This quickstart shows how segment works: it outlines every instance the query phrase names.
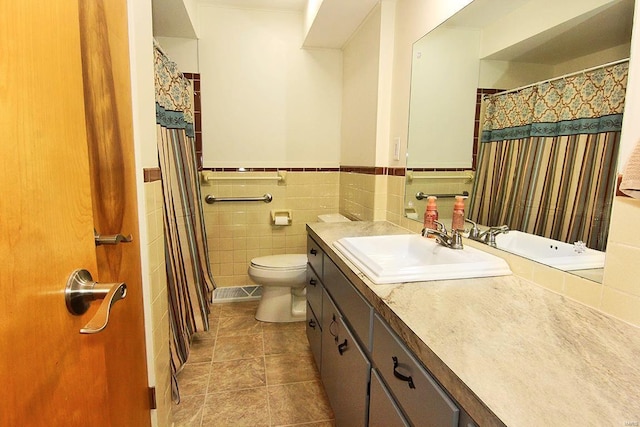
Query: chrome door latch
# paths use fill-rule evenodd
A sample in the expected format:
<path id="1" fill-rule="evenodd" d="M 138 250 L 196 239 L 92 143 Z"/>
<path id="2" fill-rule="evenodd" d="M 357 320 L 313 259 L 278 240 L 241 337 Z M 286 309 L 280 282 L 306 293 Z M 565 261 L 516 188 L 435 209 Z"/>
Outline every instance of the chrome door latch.
<path id="1" fill-rule="evenodd" d="M 127 243 L 132 242 L 133 239 L 131 234 L 126 236 L 122 234 L 108 235 L 104 236 L 100 234 L 94 229 L 94 237 L 96 246 L 103 245 L 116 245 L 120 243 Z"/>
<path id="2" fill-rule="evenodd" d="M 72 315 L 82 315 L 87 311 L 92 301 L 99 299 L 103 300 L 99 308 L 93 317 L 80 331 L 81 334 L 93 334 L 102 331 L 107 325 L 111 307 L 115 302 L 124 298 L 127 293 L 127 287 L 126 283 L 100 283 L 93 281 L 91 274 L 86 269 L 78 269 L 73 272 L 68 279 L 65 291 L 65 300 L 67 308 Z"/>

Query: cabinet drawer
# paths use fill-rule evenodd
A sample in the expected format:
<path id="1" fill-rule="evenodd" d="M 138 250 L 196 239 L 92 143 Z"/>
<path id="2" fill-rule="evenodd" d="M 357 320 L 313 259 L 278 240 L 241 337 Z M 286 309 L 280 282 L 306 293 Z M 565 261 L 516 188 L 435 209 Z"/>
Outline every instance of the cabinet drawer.
<path id="1" fill-rule="evenodd" d="M 317 318 L 312 310 L 307 307 L 306 324 L 306 332 L 310 347 L 312 353 L 319 373 L 321 370 L 321 355 L 322 335 Z"/>
<path id="2" fill-rule="evenodd" d="M 314 270 L 318 277 L 323 281 L 323 262 L 324 254 L 317 243 L 310 237 L 307 237 L 307 255 L 308 261 L 311 266 Z"/>
<path id="3" fill-rule="evenodd" d="M 371 378 L 370 396 L 369 427 L 410 427 L 407 422 L 380 378 L 376 369 L 372 369 Z"/>
<path id="4" fill-rule="evenodd" d="M 353 331 L 367 350 L 371 350 L 371 322 L 373 310 L 369 304 L 339 270 L 337 266 L 328 258 L 326 258 L 324 268 L 324 278 L 323 283 L 325 288 L 342 314 L 347 320 Z"/>
<path id="5" fill-rule="evenodd" d="M 307 267 L 307 281 L 306 292 L 307 300 L 311 308 L 319 320 L 322 312 L 322 284 L 318 277 L 315 273 L 313 269 Z M 322 324 L 319 325 L 322 327 Z"/>
<path id="6" fill-rule="evenodd" d="M 411 424 L 417 427 L 457 427 L 459 419 L 459 410 L 455 404 L 401 342 L 396 335 L 376 313 L 374 317 L 373 334 L 373 360 L 382 377 L 395 397 L 398 404 L 408 417 Z"/>

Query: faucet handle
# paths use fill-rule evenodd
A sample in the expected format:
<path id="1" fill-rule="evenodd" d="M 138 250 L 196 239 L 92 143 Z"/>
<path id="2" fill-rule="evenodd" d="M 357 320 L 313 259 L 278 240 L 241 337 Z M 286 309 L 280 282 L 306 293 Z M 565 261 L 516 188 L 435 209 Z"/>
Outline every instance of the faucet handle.
<path id="1" fill-rule="evenodd" d="M 465 218 L 464 221 L 471 224 L 471 228 L 469 231 L 469 237 L 473 239 L 473 238 L 477 238 L 479 234 L 479 230 L 477 226 L 477 223 L 467 218 Z"/>
<path id="2" fill-rule="evenodd" d="M 451 248 L 456 249 L 461 249 L 463 248 L 462 237 L 460 231 L 456 229 L 452 229 L 451 244 Z"/>
<path id="3" fill-rule="evenodd" d="M 446 235 L 447 233 L 447 229 L 445 225 L 441 222 L 436 220 L 434 223 L 436 226 L 437 231 L 439 231 Z"/>

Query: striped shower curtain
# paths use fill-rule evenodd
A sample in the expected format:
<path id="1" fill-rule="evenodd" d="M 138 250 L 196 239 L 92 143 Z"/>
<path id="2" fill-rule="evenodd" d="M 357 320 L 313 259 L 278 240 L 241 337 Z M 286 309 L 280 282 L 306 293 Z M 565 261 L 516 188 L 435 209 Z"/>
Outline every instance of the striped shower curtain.
<path id="1" fill-rule="evenodd" d="M 209 305 L 215 285 L 209 263 L 194 143 L 193 98 L 191 84 L 156 44 L 154 50 L 157 139 L 164 203 L 164 228 L 167 282 L 169 301 L 169 316 L 172 337 L 170 342 L 173 395 L 175 400 L 179 400 L 176 374 L 188 358 L 190 340 L 194 332 L 208 330 Z"/>
<path id="2" fill-rule="evenodd" d="M 605 250 L 609 227 L 612 197 L 615 190 L 616 168 L 628 71 L 628 61 L 565 78 L 543 83 L 511 93 L 493 95 L 486 100 L 486 111 L 479 150 L 477 171 L 469 210 L 473 219 L 482 224 L 493 226 L 505 224 L 514 229 L 567 242 L 584 241 L 590 249 Z"/>

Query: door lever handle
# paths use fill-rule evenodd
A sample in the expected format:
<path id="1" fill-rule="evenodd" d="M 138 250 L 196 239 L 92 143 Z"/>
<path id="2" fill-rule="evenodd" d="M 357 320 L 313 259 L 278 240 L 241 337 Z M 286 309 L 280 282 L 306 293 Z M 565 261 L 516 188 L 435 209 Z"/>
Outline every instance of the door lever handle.
<path id="1" fill-rule="evenodd" d="M 126 283 L 99 283 L 94 281 L 90 273 L 84 269 L 78 269 L 73 272 L 68 279 L 65 291 L 65 300 L 68 311 L 75 315 L 82 315 L 87 311 L 92 301 L 99 299 L 103 300 L 99 308 L 93 317 L 80 331 L 81 334 L 93 334 L 102 331 L 107 325 L 111 307 L 116 301 L 125 298 L 127 291 L 127 287 Z"/>
<path id="2" fill-rule="evenodd" d="M 121 243 L 127 243 L 132 242 L 133 239 L 131 234 L 126 236 L 122 234 L 108 235 L 104 236 L 100 234 L 94 229 L 94 237 L 96 246 L 103 245 L 115 245 Z"/>

